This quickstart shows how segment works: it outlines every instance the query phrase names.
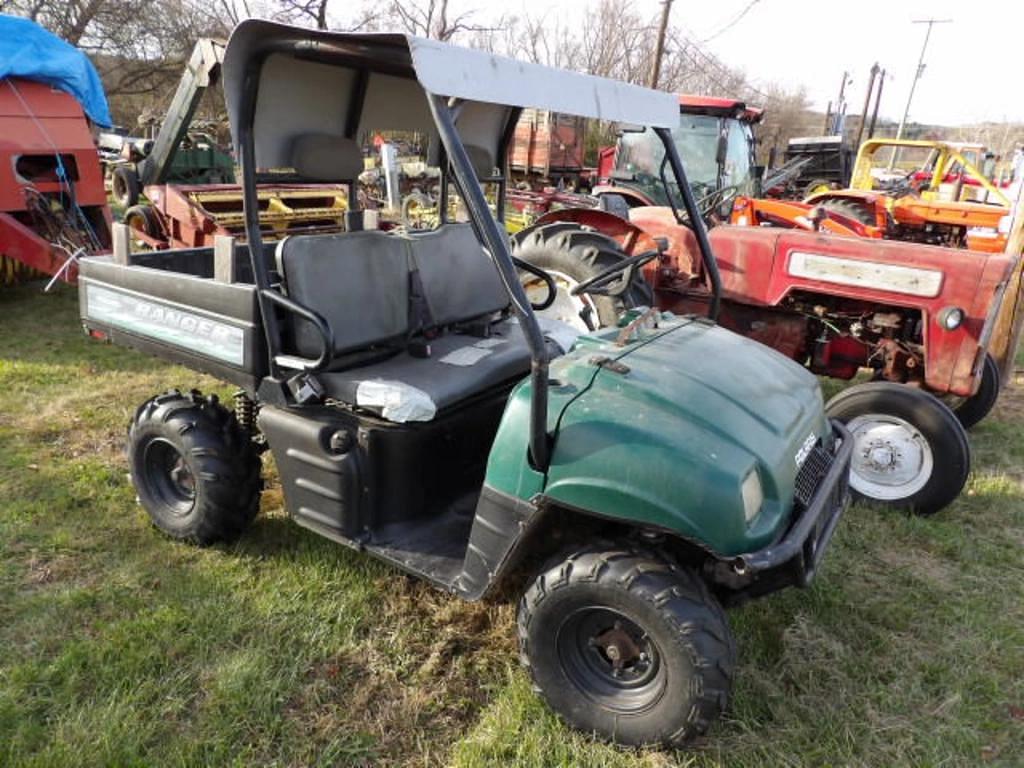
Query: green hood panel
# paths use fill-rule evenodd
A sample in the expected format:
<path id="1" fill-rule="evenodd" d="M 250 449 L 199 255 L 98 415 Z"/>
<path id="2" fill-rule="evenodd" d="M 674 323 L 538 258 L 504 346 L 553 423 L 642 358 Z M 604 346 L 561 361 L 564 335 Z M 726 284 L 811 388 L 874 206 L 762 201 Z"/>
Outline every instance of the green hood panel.
<path id="1" fill-rule="evenodd" d="M 768 348 L 706 322 L 688 317 L 663 321 L 660 328 L 643 339 L 619 348 L 613 331 L 582 339 L 573 353 L 551 363 L 551 378 L 564 384 L 551 389 L 549 428 L 556 436 L 551 464 L 546 479 L 514 459 L 512 451 L 521 456 L 522 437 L 513 438 L 528 422 L 529 387 L 522 385 L 513 393 L 488 466 L 488 483 L 525 498 L 538 492 L 563 504 L 596 514 L 672 530 L 723 555 L 736 555 L 768 545 L 787 526 L 792 508 L 797 456 L 811 433 L 820 438 L 828 432 L 818 380 L 799 365 Z M 766 501 L 749 528 L 744 517 L 741 485 L 748 473 L 757 468 Z M 610 357 L 629 368 L 625 374 L 593 363 L 594 357 Z"/>

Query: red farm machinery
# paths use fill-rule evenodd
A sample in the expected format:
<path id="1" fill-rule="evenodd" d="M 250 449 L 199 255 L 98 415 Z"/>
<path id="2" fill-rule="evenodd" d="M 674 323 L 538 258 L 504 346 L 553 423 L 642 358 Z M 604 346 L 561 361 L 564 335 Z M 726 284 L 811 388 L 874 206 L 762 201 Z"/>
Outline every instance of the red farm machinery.
<path id="1" fill-rule="evenodd" d="M 225 44 L 209 38 L 199 38 L 187 63 L 168 111 L 147 155 L 136 163 L 113 168 L 114 192 L 117 197 L 119 179 L 124 188 L 136 190 L 123 217 L 137 243 L 152 249 L 209 247 L 217 235 L 232 236 L 244 242 L 244 214 L 241 187 L 234 183 L 233 164 L 229 155 L 219 151 L 215 155 L 189 147 L 190 125 L 204 95 L 219 82 Z M 274 174 L 281 177 L 260 185 L 259 196 L 261 226 L 266 240 L 279 240 L 287 234 L 340 231 L 348 204 L 348 191 L 343 185 L 298 183 L 286 174 Z M 233 183 L 209 183 L 215 179 L 225 179 Z M 147 199 L 137 203 L 139 189 Z M 188 183 L 179 183 L 184 178 L 194 179 Z"/>
<path id="2" fill-rule="evenodd" d="M 40 273 L 73 282 L 77 274 L 76 262 L 79 257 L 109 250 L 111 218 L 98 157 L 83 109 L 73 96 L 44 83 L 18 78 L 0 80 L 0 282 L 12 282 L 21 277 Z"/>
<path id="3" fill-rule="evenodd" d="M 858 221 L 807 207 L 796 226 L 771 226 L 771 220 L 730 223 L 744 199 L 767 205 L 774 202 L 756 199 L 758 170 L 754 165 L 750 110 L 740 102 L 709 107 L 684 98 L 675 142 L 706 223 L 719 269 L 711 270 L 698 258 L 699 248 L 677 190 L 665 182 L 665 157 L 651 133 L 626 127 L 617 144 L 609 184 L 593 191 L 603 199 L 600 208 L 552 211 L 516 236 L 518 258 L 555 273 L 562 293 L 549 312 L 583 327 L 615 324 L 624 309 L 645 305 L 678 313 L 715 314 L 722 325 L 765 344 L 825 376 L 848 381 L 859 376 L 869 380 L 847 388 L 829 403 L 832 415 L 848 423 L 856 443 L 850 484 L 860 495 L 877 502 L 924 513 L 933 513 L 955 499 L 966 481 L 971 453 L 965 429 L 986 417 L 1011 369 L 1021 330 L 1021 211 L 1006 250 L 995 253 L 884 239 L 857 233 Z M 623 259 L 634 265 L 627 277 L 609 283 L 604 274 L 621 273 Z M 713 301 L 720 285 L 721 302 Z"/>

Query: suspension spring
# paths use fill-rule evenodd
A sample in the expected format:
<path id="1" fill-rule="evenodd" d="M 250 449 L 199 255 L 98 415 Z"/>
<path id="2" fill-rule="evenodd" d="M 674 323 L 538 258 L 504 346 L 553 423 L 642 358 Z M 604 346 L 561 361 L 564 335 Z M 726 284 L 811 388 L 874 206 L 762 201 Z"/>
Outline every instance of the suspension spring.
<path id="1" fill-rule="evenodd" d="M 256 422 L 257 410 L 257 405 L 247 394 L 244 390 L 239 390 L 233 395 L 235 417 L 239 424 L 250 436 L 255 437 L 258 431 Z"/>

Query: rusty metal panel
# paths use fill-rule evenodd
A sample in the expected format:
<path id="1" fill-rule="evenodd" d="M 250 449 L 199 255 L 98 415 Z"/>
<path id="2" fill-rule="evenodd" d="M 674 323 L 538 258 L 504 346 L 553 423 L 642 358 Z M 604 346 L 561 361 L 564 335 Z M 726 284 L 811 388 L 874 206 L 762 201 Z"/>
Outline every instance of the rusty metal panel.
<path id="1" fill-rule="evenodd" d="M 579 173 L 584 167 L 585 136 L 586 124 L 585 119 L 570 115 L 552 113 L 546 110 L 524 109 L 516 128 L 509 152 L 510 166 L 516 171 L 547 176 L 553 173 Z"/>

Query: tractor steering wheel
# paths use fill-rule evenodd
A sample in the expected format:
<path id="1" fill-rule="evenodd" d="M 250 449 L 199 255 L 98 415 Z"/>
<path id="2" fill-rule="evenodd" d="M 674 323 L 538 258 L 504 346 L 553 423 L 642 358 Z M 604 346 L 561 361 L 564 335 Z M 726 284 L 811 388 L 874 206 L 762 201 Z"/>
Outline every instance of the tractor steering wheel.
<path id="1" fill-rule="evenodd" d="M 697 207 L 700 212 L 703 219 L 707 220 L 712 212 L 719 213 L 726 202 L 731 203 L 740 194 L 740 189 L 739 185 L 728 185 L 719 189 L 715 189 L 699 199 L 697 202 Z"/>
<path id="2" fill-rule="evenodd" d="M 627 290 L 635 275 L 637 270 L 660 255 L 660 250 L 650 250 L 634 256 L 624 259 L 590 278 L 577 284 L 570 292 L 573 297 L 585 293 L 615 297 L 621 296 Z"/>
<path id="3" fill-rule="evenodd" d="M 885 191 L 890 195 L 894 197 L 902 197 L 907 196 L 920 197 L 922 190 L 928 187 L 928 180 L 914 180 L 913 177 L 916 171 L 912 171 L 904 176 L 892 182 Z"/>

